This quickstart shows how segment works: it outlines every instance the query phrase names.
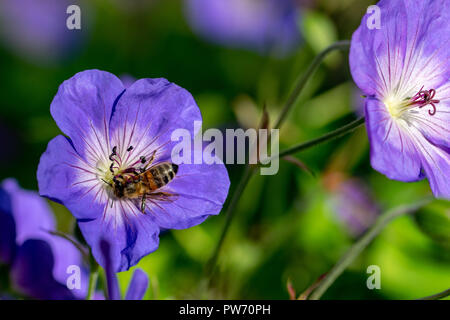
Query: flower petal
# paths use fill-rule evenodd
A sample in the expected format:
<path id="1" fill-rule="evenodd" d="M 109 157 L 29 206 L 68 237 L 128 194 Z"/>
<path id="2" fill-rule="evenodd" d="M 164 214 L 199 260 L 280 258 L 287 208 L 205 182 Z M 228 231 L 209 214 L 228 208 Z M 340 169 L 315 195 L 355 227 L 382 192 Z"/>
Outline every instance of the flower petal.
<path id="1" fill-rule="evenodd" d="M 35 299 L 70 300 L 75 298 L 71 291 L 64 285 L 54 280 L 52 272 L 54 265 L 54 260 L 51 248 L 45 241 L 39 240 L 26 240 L 18 250 L 11 272 L 11 277 L 14 287 L 21 292 Z"/>
<path id="2" fill-rule="evenodd" d="M 78 221 L 82 233 L 92 250 L 94 256 L 98 263 L 104 267 L 106 263 L 105 259 L 100 247 L 101 240 L 106 240 L 110 246 L 110 253 L 114 272 L 124 271 L 135 265 L 143 257 L 156 250 L 159 244 L 159 229 L 151 217 L 140 212 L 135 203 L 128 200 L 114 202 L 112 209 L 108 204 L 104 210 L 104 214 L 93 220 L 87 219 Z"/>
<path id="3" fill-rule="evenodd" d="M 149 284 L 149 279 L 146 273 L 140 269 L 136 269 L 134 272 L 126 294 L 126 300 L 142 300 L 145 295 L 146 292 Z"/>
<path id="4" fill-rule="evenodd" d="M 155 200 L 153 205 L 151 200 L 153 196 L 149 195 L 147 214 L 151 215 L 160 227 L 166 229 L 185 229 L 202 223 L 208 216 L 219 214 L 227 197 L 230 183 L 227 171 L 221 160 L 217 159 L 220 163 L 210 164 L 190 164 L 180 164 L 177 174 L 173 180 L 159 191 L 167 192 L 175 195 L 174 200 L 162 201 Z"/>
<path id="5" fill-rule="evenodd" d="M 39 191 L 41 195 L 59 203 L 63 204 L 69 208 L 74 216 L 80 219 L 95 218 L 102 214 L 105 203 L 102 203 L 96 196 L 101 184 L 96 177 L 95 169 L 91 167 L 78 155 L 69 139 L 62 136 L 58 136 L 49 142 L 47 149 L 41 157 L 37 172 L 37 176 L 39 187 Z"/>
<path id="6" fill-rule="evenodd" d="M 194 121 L 201 121 L 201 115 L 198 107 L 190 93 L 184 89 L 164 79 L 142 79 L 137 81 L 128 88 L 119 100 L 115 108 L 110 124 L 111 146 L 119 146 L 118 154 L 124 155 L 129 146 L 135 147 L 129 154 L 131 158 L 129 162 L 142 156 L 150 157 L 153 151 L 162 146 L 161 151 L 157 151 L 159 156 L 163 153 L 167 156 L 175 143 L 171 141 L 171 133 L 177 129 L 187 129 L 194 138 Z"/>
<path id="7" fill-rule="evenodd" d="M 377 95 L 381 97 L 397 92 L 412 96 L 423 86 L 435 87 L 450 77 L 450 69 L 443 66 L 450 60 L 450 51 L 446 49 L 450 43 L 450 27 L 448 23 L 450 10 L 450 3 L 444 0 L 436 1 L 425 0 L 394 1 L 382 0 L 376 5 L 380 8 L 381 18 L 380 29 L 369 28 L 375 13 L 369 13 L 364 16 L 360 26 L 353 35 L 350 53 L 350 65 L 353 78 L 362 91 L 368 95 Z"/>
<path id="8" fill-rule="evenodd" d="M 401 120 L 394 120 L 387 111 L 385 106 L 381 101 L 374 99 L 367 99 L 366 104 L 366 115 L 367 131 L 369 136 L 371 151 L 371 164 L 374 169 L 386 175 L 388 178 L 408 182 L 417 181 L 423 178 L 421 174 L 421 163 L 419 154 L 408 133 L 405 131 L 404 126 L 408 126 Z"/>
<path id="9" fill-rule="evenodd" d="M 15 180 L 11 179 L 7 179 L 2 184 L 2 189 L 9 193 L 11 201 L 13 217 L 14 217 L 16 232 L 16 241 L 17 245 L 21 245 L 25 241 L 30 238 L 46 240 L 51 236 L 46 232 L 50 230 L 55 230 L 56 223 L 50 208 L 46 201 L 35 192 L 21 189 Z"/>
<path id="10" fill-rule="evenodd" d="M 103 157 L 108 151 L 105 148 L 107 144 L 108 126 L 114 104 L 119 96 L 125 89 L 121 81 L 114 75 L 105 71 L 93 70 L 88 70 L 76 74 L 71 78 L 63 82 L 59 88 L 58 92 L 52 101 L 50 110 L 52 115 L 60 129 L 72 140 L 76 150 L 83 158 L 88 159 L 91 155 L 98 162 L 96 158 L 100 152 Z"/>
<path id="11" fill-rule="evenodd" d="M 29 239 L 45 241 L 50 246 L 54 265 L 52 270 L 53 280 L 65 285 L 68 275 L 67 271 L 70 266 L 76 266 L 80 268 L 81 274 L 81 288 L 73 290 L 73 294 L 80 299 L 85 296 L 87 292 L 88 282 L 87 270 L 83 263 L 82 255 L 74 245 L 66 239 L 50 234 L 50 232 L 56 230 L 56 223 L 52 212 L 46 201 L 35 192 L 21 189 L 15 180 L 11 179 L 7 179 L 2 184 L 2 189 L 6 191 L 9 195 L 11 200 L 12 216 L 14 219 L 14 229 L 16 233 L 15 242 L 19 246 Z"/>
<path id="12" fill-rule="evenodd" d="M 102 239 L 100 242 L 100 248 L 104 262 L 104 266 L 106 277 L 107 282 L 108 300 L 121 300 L 120 290 L 119 286 L 118 279 L 114 271 L 112 262 L 111 247 L 107 241 Z"/>
<path id="13" fill-rule="evenodd" d="M 412 126 L 409 129 L 422 159 L 422 166 L 429 181 L 432 190 L 435 197 L 439 198 L 450 199 L 450 148 L 439 147 L 426 139 L 418 129 Z"/>

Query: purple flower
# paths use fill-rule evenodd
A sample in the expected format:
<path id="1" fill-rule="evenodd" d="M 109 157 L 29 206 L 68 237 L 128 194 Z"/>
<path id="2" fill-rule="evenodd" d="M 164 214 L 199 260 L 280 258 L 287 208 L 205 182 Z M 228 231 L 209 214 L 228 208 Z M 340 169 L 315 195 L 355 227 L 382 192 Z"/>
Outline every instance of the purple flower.
<path id="1" fill-rule="evenodd" d="M 126 181 L 139 181 L 139 174 L 157 164 L 171 162 L 171 151 L 176 142 L 171 141 L 171 134 L 176 129 L 186 129 L 194 139 L 195 135 L 193 121 L 201 121 L 200 111 L 191 95 L 184 89 L 164 79 L 140 79 L 125 90 L 121 81 L 112 74 L 103 71 L 89 70 L 77 74 L 62 84 L 51 105 L 51 113 L 60 129 L 69 137 L 59 136 L 51 141 L 41 159 L 37 172 L 40 194 L 65 205 L 78 220 L 82 232 L 99 264 L 106 266 L 99 241 L 103 239 L 110 244 L 113 270 L 117 272 L 129 269 L 143 257 L 157 249 L 160 229 L 185 229 L 201 223 L 209 216 L 219 214 L 227 195 L 229 186 L 228 174 L 223 164 L 182 164 L 165 168 L 165 172 L 172 171 L 165 185 L 147 194 L 143 202 L 141 196 L 124 196 L 125 188 L 137 186 Z"/>
<path id="2" fill-rule="evenodd" d="M 5 180 L 0 187 L 0 262 L 9 266 L 12 285 L 18 291 L 32 298 L 39 299 L 69 299 L 82 298 L 87 294 L 88 278 L 86 270 L 83 265 L 82 255 L 74 245 L 67 240 L 49 233 L 56 230 L 55 221 L 52 213 L 45 200 L 40 197 L 37 193 L 21 189 L 14 180 Z M 67 269 L 71 266 L 78 266 L 81 272 L 80 277 L 81 289 L 69 290 L 66 284 L 70 274 Z"/>
<path id="3" fill-rule="evenodd" d="M 121 300 L 121 297 L 119 285 L 117 277 L 114 271 L 112 263 L 113 259 L 110 248 L 110 244 L 105 240 L 101 240 L 100 243 L 101 253 L 105 262 L 105 272 L 107 283 L 107 291 L 109 300 Z M 149 284 L 149 280 L 147 274 L 140 269 L 136 269 L 133 274 L 132 278 L 127 289 L 125 300 L 142 300 L 147 290 Z"/>
<path id="4" fill-rule="evenodd" d="M 186 11 L 190 25 L 196 33 L 212 42 L 239 48 L 252 49 L 264 53 L 275 53 L 281 55 L 285 54 L 293 49 L 299 44 L 300 34 L 297 22 L 299 13 L 294 0 L 186 0 Z"/>
<path id="5" fill-rule="evenodd" d="M 49 62 L 60 59 L 65 56 L 72 53 L 76 49 L 80 42 L 82 36 L 83 30 L 69 30 L 66 25 L 66 20 L 69 16 L 66 12 L 68 6 L 72 4 L 79 4 L 79 1 L 59 0 L 2 0 L 0 3 L 0 34 L 5 44 L 22 56 L 31 60 L 41 62 Z M 83 22 L 86 18 L 83 14 Z"/>
<path id="6" fill-rule="evenodd" d="M 368 98 L 365 103 L 367 128 L 371 145 L 371 163 L 373 168 L 392 179 L 408 182 L 417 181 L 427 177 L 435 197 L 450 198 L 450 149 L 449 145 L 450 131 L 449 127 L 450 115 L 450 51 L 448 47 L 450 39 L 450 2 L 442 0 L 433 1 L 429 0 L 387 1 L 378 2 L 381 14 L 381 29 L 369 29 L 367 25 L 371 25 L 372 16 L 368 14 L 363 19 L 361 25 L 353 35 L 350 56 L 351 72 L 356 83 Z"/>
<path id="7" fill-rule="evenodd" d="M 334 178 L 329 176 L 327 185 L 332 193 L 331 198 L 331 204 L 339 219 L 353 236 L 359 236 L 371 226 L 380 212 L 380 209 L 373 198 L 370 191 L 362 181 L 356 178 L 350 178 L 344 177 L 339 174 L 333 174 Z"/>

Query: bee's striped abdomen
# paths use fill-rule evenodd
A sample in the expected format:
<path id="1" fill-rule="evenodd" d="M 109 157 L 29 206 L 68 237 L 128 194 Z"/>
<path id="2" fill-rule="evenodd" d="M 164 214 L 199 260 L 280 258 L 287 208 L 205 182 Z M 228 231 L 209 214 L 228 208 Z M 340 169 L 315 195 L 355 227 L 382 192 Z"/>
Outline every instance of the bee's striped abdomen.
<path id="1" fill-rule="evenodd" d="M 167 162 L 165 162 L 152 167 L 147 172 L 151 174 L 146 175 L 146 177 L 152 190 L 158 189 L 168 184 L 175 177 L 178 170 L 178 165 Z"/>

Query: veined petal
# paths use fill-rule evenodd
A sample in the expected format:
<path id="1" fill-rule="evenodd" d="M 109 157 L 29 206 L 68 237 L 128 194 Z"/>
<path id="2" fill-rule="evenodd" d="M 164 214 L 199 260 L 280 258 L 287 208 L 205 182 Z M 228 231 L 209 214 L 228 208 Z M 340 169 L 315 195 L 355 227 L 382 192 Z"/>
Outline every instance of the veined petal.
<path id="1" fill-rule="evenodd" d="M 120 95 L 125 89 L 121 81 L 113 74 L 104 71 L 94 70 L 88 70 L 76 74 L 71 78 L 63 82 L 58 91 L 51 104 L 51 113 L 56 122 L 59 127 L 66 135 L 70 137 L 77 152 L 85 159 L 95 162 L 101 159 L 107 160 L 108 148 L 108 126 L 111 116 L 114 104 Z"/>
<path id="2" fill-rule="evenodd" d="M 388 178 L 408 182 L 417 181 L 423 178 L 421 174 L 421 164 L 419 155 L 417 150 L 409 135 L 405 132 L 404 127 L 408 125 L 401 120 L 396 120 L 391 117 L 386 109 L 384 103 L 378 100 L 369 98 L 366 103 L 367 130 L 369 137 L 371 149 L 371 164 L 374 169 L 386 175 Z"/>
<path id="3" fill-rule="evenodd" d="M 448 22 L 450 17 L 450 2 L 443 0 L 432 1 L 427 0 L 391 1 L 383 0 L 376 5 L 380 8 L 381 16 L 381 29 L 369 29 L 366 22 L 372 18 L 372 14 L 365 15 L 360 26 L 353 36 L 350 54 L 350 64 L 352 75 L 356 83 L 365 94 L 384 98 L 389 95 L 395 95 L 403 98 L 414 95 L 421 87 L 434 88 L 440 85 L 443 81 L 447 81 L 450 75 L 448 65 L 450 58 L 450 51 L 448 50 L 450 29 Z"/>
<path id="4" fill-rule="evenodd" d="M 68 138 L 62 136 L 58 136 L 49 142 L 47 149 L 41 157 L 37 173 L 40 194 L 43 196 L 63 204 L 69 208 L 74 216 L 79 219 L 94 218 L 100 216 L 106 203 L 105 196 L 105 191 L 102 191 L 102 183 L 97 177 L 97 173 L 95 168 L 90 166 L 85 160 L 80 157 Z"/>
<path id="5" fill-rule="evenodd" d="M 432 190 L 435 197 L 439 198 L 450 199 L 450 149 L 435 145 L 430 141 L 425 138 L 417 128 L 411 126 L 409 129 L 414 142 L 419 150 L 423 168 L 429 181 Z"/>
<path id="6" fill-rule="evenodd" d="M 183 229 L 192 227 L 201 223 L 209 216 L 219 214 L 226 199 L 228 192 L 230 183 L 227 171 L 224 164 L 217 158 L 218 163 L 212 164 L 194 164 L 192 159 L 191 164 L 180 164 L 177 175 L 172 181 L 159 191 L 174 194 L 173 199 L 168 199 L 165 201 L 152 200 L 151 193 L 147 198 L 147 214 L 152 216 L 157 224 L 164 229 Z M 198 156 L 201 156 L 201 150 L 197 150 Z M 191 155 L 194 157 L 194 150 Z"/>
<path id="7" fill-rule="evenodd" d="M 171 133 L 177 129 L 187 129 L 193 138 L 195 136 L 194 127 L 194 121 L 201 121 L 200 111 L 191 94 L 184 89 L 164 79 L 142 79 L 137 81 L 128 88 L 119 100 L 112 116 L 110 128 L 111 146 L 118 146 L 118 152 L 121 156 L 124 163 L 134 163 L 142 156 L 149 158 L 156 149 L 155 159 L 169 156 L 173 145 L 177 143 L 171 141 Z M 126 151 L 130 146 L 134 148 L 130 152 Z"/>
<path id="8" fill-rule="evenodd" d="M 92 249 L 93 254 L 100 265 L 105 266 L 105 259 L 101 249 L 101 241 L 104 240 L 108 242 L 110 246 L 111 263 L 115 272 L 119 272 L 127 270 L 132 266 L 138 263 L 141 258 L 156 250 L 159 244 L 159 229 L 151 216 L 144 214 L 138 209 L 138 205 L 130 200 L 118 200 L 114 202 L 112 208 L 109 204 L 105 204 L 103 214 L 99 217 L 93 220 L 87 219 L 77 221 L 84 237 Z"/>

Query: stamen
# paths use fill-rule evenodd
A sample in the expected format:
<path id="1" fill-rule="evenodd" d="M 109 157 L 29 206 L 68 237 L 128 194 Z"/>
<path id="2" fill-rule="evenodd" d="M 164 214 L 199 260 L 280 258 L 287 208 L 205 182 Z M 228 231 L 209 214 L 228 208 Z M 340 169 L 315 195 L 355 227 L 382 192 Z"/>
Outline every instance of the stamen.
<path id="1" fill-rule="evenodd" d="M 440 103 L 440 100 L 434 99 L 434 98 L 436 94 L 436 90 L 434 89 L 427 90 L 423 90 L 423 86 L 418 93 L 413 97 L 411 99 L 411 105 L 421 108 L 422 108 L 429 105 L 433 108 L 430 110 L 428 110 L 429 115 L 431 116 L 435 115 L 437 111 L 436 104 Z"/>
<path id="2" fill-rule="evenodd" d="M 128 147 L 127 152 L 129 152 L 133 150 L 133 146 L 129 146 L 129 149 Z"/>

